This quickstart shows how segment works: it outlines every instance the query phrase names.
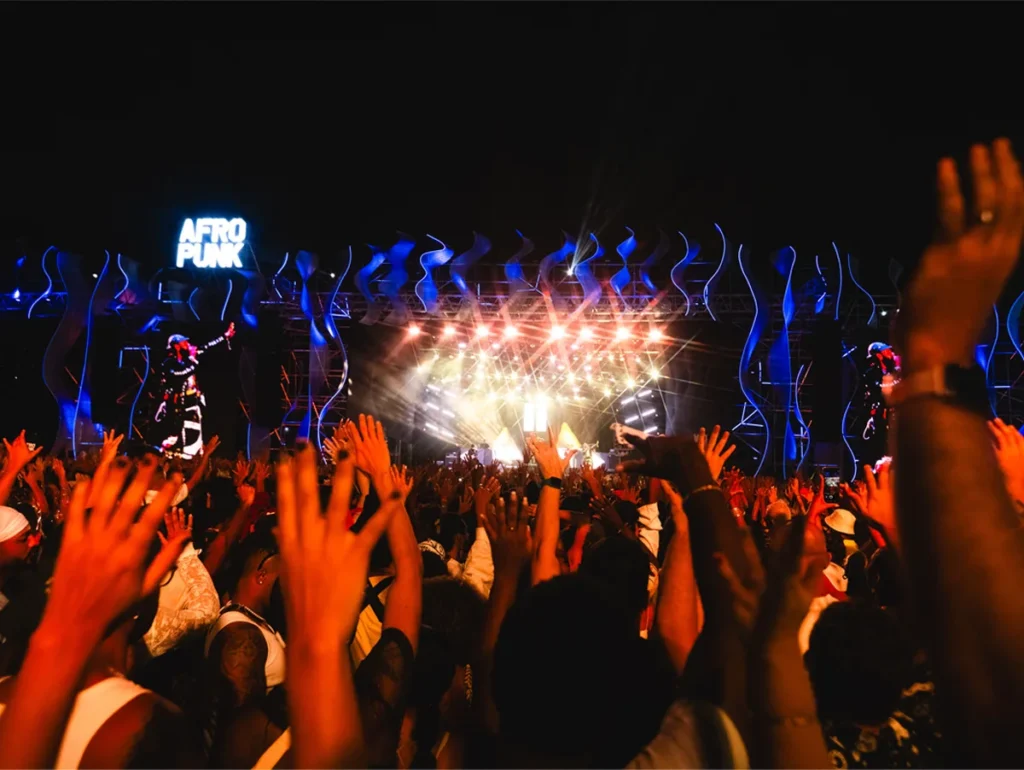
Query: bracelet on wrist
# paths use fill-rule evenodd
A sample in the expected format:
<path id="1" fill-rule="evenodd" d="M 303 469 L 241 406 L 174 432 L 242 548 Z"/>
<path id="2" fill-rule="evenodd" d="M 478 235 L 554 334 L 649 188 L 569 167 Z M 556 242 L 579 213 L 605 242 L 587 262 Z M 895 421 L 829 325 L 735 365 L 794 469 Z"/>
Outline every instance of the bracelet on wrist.
<path id="1" fill-rule="evenodd" d="M 682 498 L 684 505 L 695 495 L 714 490 L 721 492 L 720 487 L 714 483 L 710 483 L 698 487 L 692 490 Z"/>

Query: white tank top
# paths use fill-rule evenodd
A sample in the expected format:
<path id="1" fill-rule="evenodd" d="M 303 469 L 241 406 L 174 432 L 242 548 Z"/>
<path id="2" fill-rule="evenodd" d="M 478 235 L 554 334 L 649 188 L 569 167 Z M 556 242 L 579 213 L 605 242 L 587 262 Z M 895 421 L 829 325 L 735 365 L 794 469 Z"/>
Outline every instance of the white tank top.
<path id="1" fill-rule="evenodd" d="M 84 753 L 92 739 L 106 721 L 123 707 L 140 695 L 151 692 L 119 675 L 114 675 L 78 692 L 61 743 L 55 768 L 78 768 Z M 0 716 L 4 711 L 7 704 L 0 704 Z"/>
<path id="2" fill-rule="evenodd" d="M 251 624 L 260 629 L 266 643 L 268 651 L 265 666 L 265 676 L 268 693 L 273 687 L 282 684 L 285 680 L 286 667 L 285 658 L 285 643 L 282 637 L 268 624 L 257 622 L 247 614 L 243 612 L 231 609 L 222 612 L 217 621 L 207 634 L 205 642 L 204 654 L 208 657 L 210 648 L 215 637 L 222 629 L 233 623 L 242 622 Z"/>

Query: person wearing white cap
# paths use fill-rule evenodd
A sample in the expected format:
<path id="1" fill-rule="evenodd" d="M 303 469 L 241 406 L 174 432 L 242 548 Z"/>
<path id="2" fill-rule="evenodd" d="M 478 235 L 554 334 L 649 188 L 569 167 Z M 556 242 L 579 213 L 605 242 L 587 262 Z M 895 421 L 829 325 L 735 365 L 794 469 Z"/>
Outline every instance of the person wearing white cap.
<path id="1" fill-rule="evenodd" d="M 2 591 L 4 580 L 11 570 L 21 565 L 27 557 L 30 549 L 29 539 L 31 532 L 31 527 L 24 515 L 12 508 L 5 506 L 0 506 L 0 591 Z"/>
<path id="2" fill-rule="evenodd" d="M 45 602 L 45 586 L 34 570 L 25 568 L 25 562 L 30 551 L 31 526 L 27 518 L 15 509 L 0 505 L 0 676 L 15 669 L 19 664 L 27 648 L 28 639 L 40 619 Z"/>

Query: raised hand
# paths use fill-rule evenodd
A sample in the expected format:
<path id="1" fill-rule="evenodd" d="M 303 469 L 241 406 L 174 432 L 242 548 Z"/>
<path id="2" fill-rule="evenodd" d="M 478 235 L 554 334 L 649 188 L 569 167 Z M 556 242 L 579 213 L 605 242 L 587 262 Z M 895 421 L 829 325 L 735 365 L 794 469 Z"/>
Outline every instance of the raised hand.
<path id="1" fill-rule="evenodd" d="M 218 435 L 213 435 L 204 447 L 203 452 L 204 457 L 211 455 L 220 445 L 220 440 Z"/>
<path id="2" fill-rule="evenodd" d="M 393 488 L 398 492 L 400 501 L 404 504 L 413 487 L 413 478 L 408 472 L 406 466 L 399 467 L 392 465 L 390 471 Z"/>
<path id="3" fill-rule="evenodd" d="M 595 470 L 589 464 L 585 464 L 582 469 L 581 473 L 581 477 L 595 497 L 603 497 L 603 488 Z"/>
<path id="4" fill-rule="evenodd" d="M 937 169 L 938 209 L 940 225 L 939 238 L 923 253 L 918 270 L 908 286 L 897 329 L 908 370 L 919 370 L 952 363 L 968 366 L 972 363 L 976 344 L 1007 279 L 1018 261 L 1024 229 L 1024 187 L 1018 162 L 1007 139 L 997 139 L 991 147 L 976 145 L 971 148 L 969 161 L 973 202 L 969 211 L 966 205 L 955 162 L 949 158 L 940 159 Z"/>
<path id="5" fill-rule="evenodd" d="M 256 493 L 256 489 L 252 486 L 248 484 L 243 484 L 236 488 L 242 508 L 243 507 L 247 509 L 253 505 Z"/>
<path id="6" fill-rule="evenodd" d="M 329 463 L 334 463 L 347 440 L 344 435 L 336 432 L 335 436 L 324 439 L 322 445 L 325 458 Z"/>
<path id="7" fill-rule="evenodd" d="M 149 461 L 140 464 L 132 482 L 124 488 L 131 464 L 124 462 L 111 468 L 101 485 L 90 494 L 90 482 L 82 482 L 76 485 L 66 516 L 61 547 L 56 563 L 50 596 L 41 626 L 60 627 L 68 633 L 83 634 L 94 643 L 98 643 L 112 621 L 157 587 L 179 555 L 188 537 L 180 532 L 167 539 L 155 558 L 149 560 L 149 550 L 169 504 L 181 483 L 180 477 L 166 482 L 151 503 L 138 515 L 155 468 L 155 463 Z M 94 499 L 91 511 L 86 515 L 86 503 L 90 496 Z"/>
<path id="8" fill-rule="evenodd" d="M 1024 438 L 1018 430 L 1011 426 L 1005 424 L 1000 418 L 988 422 L 989 429 L 992 435 L 994 450 L 1005 480 L 1007 489 L 1013 501 L 1019 504 L 1024 502 Z"/>
<path id="9" fill-rule="evenodd" d="M 164 522 L 167 533 L 166 537 L 161 532 L 157 532 L 161 542 L 165 544 L 179 538 L 184 538 L 183 543 L 192 539 L 193 523 L 193 518 L 191 514 L 186 517 L 181 508 L 173 508 L 164 513 Z"/>
<path id="10" fill-rule="evenodd" d="M 516 492 L 511 492 L 507 506 L 504 498 L 499 496 L 495 504 L 489 506 L 481 522 L 487 533 L 491 546 L 496 575 L 503 575 L 515 580 L 521 568 L 530 558 L 533 548 L 532 535 L 528 523 L 524 500 L 520 499 Z"/>
<path id="11" fill-rule="evenodd" d="M 577 450 L 569 450 L 563 459 L 559 457 L 557 449 L 557 437 L 553 427 L 549 426 L 548 431 L 549 442 L 546 442 L 533 436 L 527 437 L 527 444 L 534 456 L 544 478 L 562 478 L 565 471 L 572 457 L 576 454 Z"/>
<path id="12" fill-rule="evenodd" d="M 446 507 L 447 503 L 450 499 L 455 490 L 455 484 L 454 479 L 446 476 L 440 480 L 438 487 L 438 494 L 442 504 L 442 507 Z"/>
<path id="13" fill-rule="evenodd" d="M 106 464 L 112 462 L 117 456 L 120 445 L 124 438 L 123 434 L 118 434 L 112 429 L 103 433 L 103 441 L 100 458 L 100 463 Z"/>
<path id="14" fill-rule="evenodd" d="M 233 466 L 232 475 L 235 487 L 240 487 L 245 483 L 249 476 L 251 468 L 249 463 L 244 458 L 239 458 Z"/>
<path id="15" fill-rule="evenodd" d="M 353 486 L 354 462 L 352 456 L 339 460 L 334 477 L 331 496 L 326 512 L 321 510 L 316 456 L 308 445 L 292 459 L 278 465 L 278 538 L 284 572 L 283 590 L 290 634 L 297 633 L 307 643 L 336 644 L 340 651 L 351 635 L 361 606 L 371 551 L 398 507 L 393 500 L 388 500 L 357 535 L 345 526 Z"/>
<path id="16" fill-rule="evenodd" d="M 717 481 L 721 474 L 725 463 L 735 450 L 735 445 L 727 445 L 731 432 L 725 431 L 720 433 L 721 429 L 719 425 L 715 425 L 709 438 L 704 428 L 700 429 L 697 438 L 698 447 L 707 460 L 713 479 Z"/>
<path id="17" fill-rule="evenodd" d="M 857 511 L 871 522 L 880 526 L 894 543 L 898 544 L 898 532 L 896 524 L 894 490 L 891 479 L 891 469 L 889 464 L 883 464 L 875 474 L 871 466 L 865 465 L 863 469 L 865 482 L 863 489 L 854 489 L 847 485 L 843 485 L 843 490 L 851 500 Z"/>
<path id="18" fill-rule="evenodd" d="M 390 454 L 384 432 L 383 425 L 371 416 L 360 414 L 358 418 L 358 427 L 352 421 L 346 425 L 349 440 L 355 454 L 355 465 L 365 472 L 377 483 L 385 477 L 390 483 Z"/>
<path id="19" fill-rule="evenodd" d="M 62 460 L 58 457 L 55 456 L 50 458 L 49 465 L 58 479 L 62 484 L 66 482 L 66 470 Z"/>
<path id="20" fill-rule="evenodd" d="M 42 448 L 38 447 L 33 450 L 28 449 L 24 429 L 12 442 L 8 442 L 5 438 L 3 441 L 7 456 L 7 462 L 5 468 L 5 472 L 14 473 L 18 473 L 32 460 L 41 453 Z"/>
<path id="21" fill-rule="evenodd" d="M 270 466 L 265 463 L 261 460 L 253 460 L 253 477 L 258 485 L 265 481 L 270 474 Z"/>
<path id="22" fill-rule="evenodd" d="M 150 548 L 163 514 L 181 482 L 180 478 L 166 484 L 138 518 L 137 514 L 156 466 L 152 461 L 141 465 L 131 483 L 124 489 L 131 464 L 125 461 L 113 467 L 104 482 L 84 481 L 77 485 L 69 506 L 46 608 L 28 646 L 28 650 L 0 721 L 0 745 L 4 746 L 3 764 L 12 767 L 39 767 L 55 765 L 65 727 L 89 660 L 113 623 L 127 620 L 127 611 L 159 584 L 181 551 L 183 539 L 169 540 L 151 561 Z M 96 485 L 95 504 L 86 515 L 91 486 Z"/>
<path id="23" fill-rule="evenodd" d="M 478 526 L 484 526 L 484 522 L 487 514 L 488 507 L 493 499 L 500 493 L 501 485 L 500 481 L 495 475 L 484 480 L 479 486 L 475 492 L 473 502 Z"/>
<path id="24" fill-rule="evenodd" d="M 460 516 L 467 513 L 473 509 L 474 499 L 475 493 L 471 485 L 467 482 L 465 486 L 459 502 L 459 507 L 458 512 Z"/>

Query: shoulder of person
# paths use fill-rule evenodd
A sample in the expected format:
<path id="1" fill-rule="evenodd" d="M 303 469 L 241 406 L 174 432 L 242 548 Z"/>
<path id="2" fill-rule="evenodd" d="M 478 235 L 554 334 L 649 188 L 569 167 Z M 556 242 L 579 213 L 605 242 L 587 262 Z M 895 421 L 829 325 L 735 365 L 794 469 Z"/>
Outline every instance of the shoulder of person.
<path id="1" fill-rule="evenodd" d="M 160 766 L 193 767 L 202 762 L 199 739 L 194 729 L 177 706 L 154 692 L 144 691 L 116 711 L 95 734 L 82 757 L 81 766 L 127 767 L 149 767 Z"/>

